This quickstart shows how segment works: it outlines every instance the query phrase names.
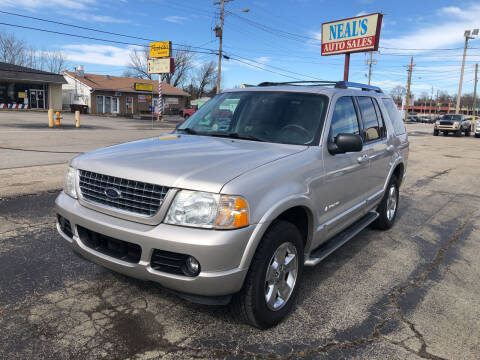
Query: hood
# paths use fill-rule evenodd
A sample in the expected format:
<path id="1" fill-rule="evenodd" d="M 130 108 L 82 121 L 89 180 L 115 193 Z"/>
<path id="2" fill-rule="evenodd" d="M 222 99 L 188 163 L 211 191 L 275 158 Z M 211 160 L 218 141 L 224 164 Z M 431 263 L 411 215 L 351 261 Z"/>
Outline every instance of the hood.
<path id="1" fill-rule="evenodd" d="M 76 168 L 113 176 L 171 187 L 212 192 L 219 192 L 226 183 L 240 175 L 262 165 L 307 149 L 306 146 L 267 143 L 236 139 L 175 134 L 146 139 L 113 146 L 81 155 L 72 160 L 72 166 Z"/>

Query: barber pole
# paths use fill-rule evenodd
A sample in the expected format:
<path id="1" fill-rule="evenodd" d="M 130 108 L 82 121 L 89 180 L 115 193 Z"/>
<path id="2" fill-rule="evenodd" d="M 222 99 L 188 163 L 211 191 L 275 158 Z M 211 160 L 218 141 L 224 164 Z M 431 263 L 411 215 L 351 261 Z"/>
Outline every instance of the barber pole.
<path id="1" fill-rule="evenodd" d="M 161 120 L 163 108 L 162 99 L 162 82 L 160 77 L 159 77 L 158 96 L 157 112 L 158 116 L 158 120 Z"/>

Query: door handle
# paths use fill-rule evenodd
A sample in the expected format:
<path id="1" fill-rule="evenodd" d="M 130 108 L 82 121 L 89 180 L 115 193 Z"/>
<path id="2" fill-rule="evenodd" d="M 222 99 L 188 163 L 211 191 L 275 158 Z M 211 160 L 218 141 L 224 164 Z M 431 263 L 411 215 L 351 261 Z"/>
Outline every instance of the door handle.
<path id="1" fill-rule="evenodd" d="M 395 148 L 393 145 L 390 145 L 386 147 L 386 151 L 389 152 L 393 152 Z"/>
<path id="2" fill-rule="evenodd" d="M 368 156 L 367 154 L 363 154 L 363 155 L 358 157 L 357 160 L 358 163 L 363 163 L 367 161 L 368 161 Z"/>

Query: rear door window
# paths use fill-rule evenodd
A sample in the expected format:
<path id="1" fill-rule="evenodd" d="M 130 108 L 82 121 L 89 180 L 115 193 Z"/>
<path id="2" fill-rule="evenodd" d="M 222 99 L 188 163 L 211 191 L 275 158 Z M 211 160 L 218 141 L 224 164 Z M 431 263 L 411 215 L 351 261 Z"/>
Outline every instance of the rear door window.
<path id="1" fill-rule="evenodd" d="M 395 134 L 398 135 L 405 134 L 406 132 L 405 126 L 401 118 L 400 113 L 397 108 L 392 98 L 382 98 L 383 103 L 386 109 L 393 126 Z"/>
<path id="2" fill-rule="evenodd" d="M 363 133 L 364 141 L 367 142 L 374 141 L 381 138 L 381 131 L 379 123 L 372 99 L 371 97 L 365 97 L 357 97 L 358 104 L 361 112 L 364 129 L 364 135 Z"/>

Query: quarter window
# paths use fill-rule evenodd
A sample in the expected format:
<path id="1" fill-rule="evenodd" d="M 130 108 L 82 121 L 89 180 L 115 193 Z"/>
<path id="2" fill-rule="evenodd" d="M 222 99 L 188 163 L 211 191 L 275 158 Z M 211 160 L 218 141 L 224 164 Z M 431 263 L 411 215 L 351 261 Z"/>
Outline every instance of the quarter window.
<path id="1" fill-rule="evenodd" d="M 341 133 L 346 133 L 359 135 L 359 128 L 357 116 L 353 102 L 353 99 L 350 97 L 341 97 L 336 102 L 333 114 L 331 123 L 330 136 L 330 141 L 334 141 L 337 135 Z"/>
<path id="2" fill-rule="evenodd" d="M 387 136 L 387 130 L 385 124 L 384 118 L 379 105 L 376 99 L 374 98 L 372 98 L 376 112 L 378 121 L 380 126 L 380 136 L 383 138 Z"/>
<path id="3" fill-rule="evenodd" d="M 388 115 L 393 126 L 395 134 L 398 135 L 405 134 L 406 130 L 403 122 L 401 118 L 400 113 L 397 108 L 397 107 L 394 102 L 391 98 L 382 98 L 382 100 L 388 113 Z"/>
<path id="4" fill-rule="evenodd" d="M 379 124 L 373 103 L 371 97 L 359 97 L 357 98 L 362 117 L 364 129 L 364 141 L 367 142 L 376 140 L 381 137 L 381 133 Z"/>

